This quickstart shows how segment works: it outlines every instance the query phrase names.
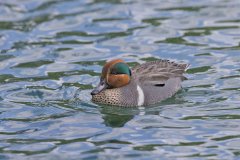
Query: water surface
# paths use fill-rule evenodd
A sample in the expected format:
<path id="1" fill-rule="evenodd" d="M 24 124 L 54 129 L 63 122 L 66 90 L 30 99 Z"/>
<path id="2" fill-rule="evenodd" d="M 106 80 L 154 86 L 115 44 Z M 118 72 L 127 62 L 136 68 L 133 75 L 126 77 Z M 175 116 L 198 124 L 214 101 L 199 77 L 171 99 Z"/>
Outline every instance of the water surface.
<path id="1" fill-rule="evenodd" d="M 0 159 L 160 159 L 240 159 L 240 44 L 240 2 L 236 0 L 205 0 L 199 1 L 183 0 L 176 2 L 153 0 L 149 1 L 139 0 L 43 0 L 9 0 L 0 2 Z M 130 66 L 157 59 L 167 59 L 190 63 L 191 67 L 187 73 L 188 80 L 183 82 L 183 89 L 173 97 L 161 103 L 150 107 L 132 108 L 122 108 L 107 106 L 100 106 L 91 102 L 90 93 L 93 87 L 97 85 L 102 67 L 106 61 L 115 58 L 122 58 L 128 62 Z"/>

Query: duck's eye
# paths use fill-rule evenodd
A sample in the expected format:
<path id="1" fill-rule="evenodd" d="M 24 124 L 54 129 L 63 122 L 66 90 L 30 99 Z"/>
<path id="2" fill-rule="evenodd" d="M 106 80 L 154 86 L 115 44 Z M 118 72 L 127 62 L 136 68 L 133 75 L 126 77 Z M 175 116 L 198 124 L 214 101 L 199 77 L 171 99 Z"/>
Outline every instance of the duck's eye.
<path id="1" fill-rule="evenodd" d="M 115 74 L 119 74 L 115 71 L 117 70 L 112 70 L 111 73 L 112 74 L 117 75 Z"/>

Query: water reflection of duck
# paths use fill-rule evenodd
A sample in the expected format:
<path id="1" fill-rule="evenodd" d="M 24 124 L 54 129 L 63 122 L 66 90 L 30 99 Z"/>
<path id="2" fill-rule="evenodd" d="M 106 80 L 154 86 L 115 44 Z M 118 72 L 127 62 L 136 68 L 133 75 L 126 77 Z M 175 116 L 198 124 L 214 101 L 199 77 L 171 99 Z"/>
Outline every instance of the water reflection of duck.
<path id="1" fill-rule="evenodd" d="M 108 62 L 104 65 L 99 85 L 91 92 L 92 96 L 92 101 L 97 103 L 104 104 L 122 106 L 128 107 L 133 106 L 144 106 L 156 103 L 170 97 L 178 91 L 181 87 L 181 82 L 184 78 L 183 73 L 185 72 L 189 65 L 184 63 L 180 64 L 166 60 L 159 60 L 145 63 L 137 66 L 131 69 L 129 67 L 124 61 L 120 59 L 116 59 Z"/>

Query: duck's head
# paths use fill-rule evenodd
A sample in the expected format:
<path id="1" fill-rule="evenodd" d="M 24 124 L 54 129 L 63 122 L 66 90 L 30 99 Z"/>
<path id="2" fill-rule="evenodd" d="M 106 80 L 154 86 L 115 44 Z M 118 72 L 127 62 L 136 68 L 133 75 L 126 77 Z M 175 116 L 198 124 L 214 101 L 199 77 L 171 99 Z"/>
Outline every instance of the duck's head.
<path id="1" fill-rule="evenodd" d="M 101 76 L 100 81 L 100 82 L 96 88 L 91 92 L 91 95 L 95 95 L 106 89 L 114 88 L 118 88 L 126 85 L 130 82 L 131 76 L 131 71 L 129 67 L 123 60 L 119 59 L 115 59 L 115 60 L 110 61 L 104 65 Z"/>

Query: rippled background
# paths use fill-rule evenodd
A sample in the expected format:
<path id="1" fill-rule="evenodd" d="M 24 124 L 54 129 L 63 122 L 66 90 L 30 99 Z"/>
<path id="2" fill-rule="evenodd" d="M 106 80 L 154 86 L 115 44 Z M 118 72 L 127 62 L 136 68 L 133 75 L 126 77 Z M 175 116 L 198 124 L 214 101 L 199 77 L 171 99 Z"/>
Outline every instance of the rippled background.
<path id="1" fill-rule="evenodd" d="M 0 159 L 137 159 L 240 159 L 240 29 L 240 0 L 204 0 L 198 1 L 192 0 L 168 1 L 150 0 L 40 0 L 7 0 L 0 2 Z M 91 102 L 89 93 L 93 87 L 97 85 L 102 66 L 106 61 L 113 58 L 123 58 L 132 66 L 148 61 L 161 58 L 186 62 L 192 64 L 186 75 L 189 80 L 183 82 L 183 89 L 173 97 L 157 105 L 145 108 L 122 108 L 107 106 L 100 106 Z"/>

